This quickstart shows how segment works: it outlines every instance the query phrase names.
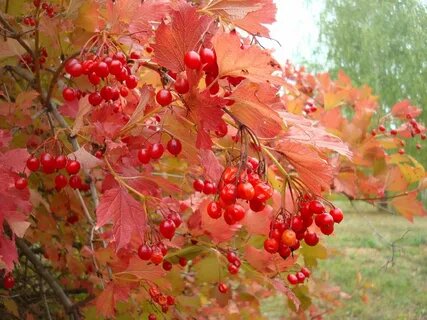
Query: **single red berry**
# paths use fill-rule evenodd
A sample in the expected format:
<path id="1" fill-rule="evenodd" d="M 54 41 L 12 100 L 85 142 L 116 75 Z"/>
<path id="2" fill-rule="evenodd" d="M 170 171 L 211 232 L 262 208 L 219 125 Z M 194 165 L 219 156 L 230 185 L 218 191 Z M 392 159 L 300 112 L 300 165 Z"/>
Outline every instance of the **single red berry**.
<path id="1" fill-rule="evenodd" d="M 74 175 L 69 178 L 69 184 L 71 188 L 76 189 L 80 189 L 82 185 L 82 182 L 80 176 L 76 175 Z"/>
<path id="2" fill-rule="evenodd" d="M 405 154 L 405 150 L 402 148 L 398 150 L 398 153 L 402 155 Z"/>
<path id="3" fill-rule="evenodd" d="M 219 292 L 224 294 L 228 292 L 228 286 L 225 284 L 221 282 L 218 285 L 218 290 Z"/>
<path id="4" fill-rule="evenodd" d="M 230 263 L 234 264 L 236 260 L 238 260 L 239 259 L 235 252 L 230 250 L 230 251 L 227 252 L 226 257 L 229 263 Z"/>
<path id="5" fill-rule="evenodd" d="M 130 55 L 130 59 L 134 59 L 135 60 L 140 59 L 140 54 L 139 54 L 136 52 L 131 52 Z"/>
<path id="6" fill-rule="evenodd" d="M 238 184 L 237 191 L 237 197 L 242 198 L 240 199 L 251 201 L 255 194 L 255 190 L 251 183 L 247 182 L 242 182 Z"/>
<path id="7" fill-rule="evenodd" d="M 208 195 L 209 194 L 214 194 L 216 193 L 216 189 L 215 185 L 211 182 L 207 180 L 204 183 L 203 193 Z"/>
<path id="8" fill-rule="evenodd" d="M 104 78 L 108 76 L 109 74 L 109 68 L 107 63 L 103 61 L 101 61 L 97 63 L 94 69 L 95 72 L 99 77 Z"/>
<path id="9" fill-rule="evenodd" d="M 299 283 L 303 283 L 305 279 L 305 277 L 304 273 L 300 272 L 297 272 L 296 275 L 297 278 Z"/>
<path id="10" fill-rule="evenodd" d="M 265 209 L 266 203 L 263 201 L 261 201 L 254 199 L 250 201 L 249 206 L 250 204 L 250 209 L 255 212 L 259 212 Z"/>
<path id="11" fill-rule="evenodd" d="M 154 143 L 154 144 L 150 146 L 148 152 L 149 150 L 149 154 L 151 158 L 152 159 L 156 160 L 158 159 L 162 156 L 164 152 L 164 148 L 162 144 L 160 143 Z"/>
<path id="12" fill-rule="evenodd" d="M 189 83 L 186 77 L 182 76 L 177 78 L 174 84 L 175 91 L 180 94 L 185 94 L 189 92 L 190 86 L 189 88 Z"/>
<path id="13" fill-rule="evenodd" d="M 327 224 L 325 225 L 324 225 L 320 228 L 321 232 L 325 235 L 329 235 L 333 233 L 334 229 L 334 225 L 333 224 L 331 225 Z"/>
<path id="14" fill-rule="evenodd" d="M 310 277 L 311 272 L 310 272 L 308 268 L 304 267 L 303 268 L 302 266 L 301 271 L 304 275 L 306 278 Z"/>
<path id="15" fill-rule="evenodd" d="M 225 213 L 224 215 L 228 215 L 232 216 L 233 220 L 237 222 L 237 221 L 241 221 L 245 216 L 245 210 L 241 205 L 237 204 L 232 204 L 226 208 Z"/>
<path id="16" fill-rule="evenodd" d="M 40 161 L 41 163 L 43 172 L 48 173 L 46 174 L 54 172 L 56 168 L 56 164 L 55 160 L 50 153 L 42 153 L 40 157 Z"/>
<path id="17" fill-rule="evenodd" d="M 264 249 L 268 252 L 272 254 L 276 253 L 278 251 L 279 247 L 279 243 L 276 239 L 272 238 L 267 238 L 264 242 Z"/>
<path id="18" fill-rule="evenodd" d="M 158 91 L 156 95 L 156 100 L 161 106 L 165 106 L 169 105 L 172 101 L 172 95 L 170 91 L 166 89 L 162 89 Z"/>
<path id="19" fill-rule="evenodd" d="M 288 282 L 293 285 L 299 284 L 298 283 L 299 281 L 296 275 L 292 274 L 289 274 L 287 277 Z"/>
<path id="20" fill-rule="evenodd" d="M 171 296 L 167 296 L 167 305 L 171 305 L 170 306 L 175 304 L 175 298 Z"/>
<path id="21" fill-rule="evenodd" d="M 311 231 L 307 231 L 304 237 L 304 240 L 306 244 L 310 246 L 314 246 L 318 244 L 319 240 L 317 233 Z"/>
<path id="22" fill-rule="evenodd" d="M 190 69 L 198 69 L 200 68 L 202 64 L 200 55 L 196 52 L 194 51 L 190 51 L 186 53 L 184 57 L 184 62 L 186 66 Z"/>
<path id="23" fill-rule="evenodd" d="M 127 88 L 127 87 L 122 86 L 120 89 L 120 95 L 123 97 L 127 97 L 129 93 L 128 89 Z"/>
<path id="24" fill-rule="evenodd" d="M 149 313 L 148 320 L 157 320 L 157 316 L 154 314 L 150 314 Z"/>
<path id="25" fill-rule="evenodd" d="M 285 243 L 280 243 L 278 252 L 281 257 L 285 260 L 291 255 L 291 251 L 290 247 L 284 244 Z"/>
<path id="26" fill-rule="evenodd" d="M 237 194 L 236 186 L 234 184 L 230 183 L 229 183 L 225 185 L 220 192 L 220 198 L 226 203 L 230 204 L 234 202 L 236 200 Z"/>
<path id="27" fill-rule="evenodd" d="M 166 271 L 170 271 L 172 268 L 172 263 L 166 260 L 164 260 L 162 266 L 162 268 Z"/>
<path id="28" fill-rule="evenodd" d="M 96 158 L 101 159 L 103 156 L 103 152 L 101 150 L 97 150 L 94 155 L 95 155 Z"/>
<path id="29" fill-rule="evenodd" d="M 136 88 L 138 84 L 138 80 L 137 80 L 136 76 L 132 75 L 130 75 L 126 80 L 125 82 L 128 89 L 132 89 Z"/>
<path id="30" fill-rule="evenodd" d="M 174 213 L 169 216 L 169 217 L 174 223 L 176 228 L 177 228 L 182 224 L 182 220 L 181 215 L 177 213 Z"/>
<path id="31" fill-rule="evenodd" d="M 312 214 L 321 214 L 325 212 L 325 208 L 323 204 L 319 201 L 317 200 L 313 200 L 309 202 L 309 209 Z"/>
<path id="32" fill-rule="evenodd" d="M 384 132 L 386 131 L 386 129 L 384 125 L 381 125 L 378 127 L 379 131 Z"/>
<path id="33" fill-rule="evenodd" d="M 167 149 L 171 154 L 176 156 L 177 155 L 181 153 L 182 149 L 182 145 L 180 141 L 180 140 L 173 138 L 169 140 L 167 144 Z"/>
<path id="34" fill-rule="evenodd" d="M 30 157 L 27 161 L 26 163 L 29 170 L 34 172 L 38 170 L 40 165 L 40 161 L 35 157 Z"/>
<path id="35" fill-rule="evenodd" d="M 292 220 L 292 230 L 296 232 L 296 233 L 301 232 L 304 230 L 305 230 L 304 221 L 301 217 L 297 216 L 295 216 Z"/>
<path id="36" fill-rule="evenodd" d="M 335 223 L 340 223 L 343 219 L 343 213 L 341 209 L 339 208 L 335 208 L 330 211 L 330 215 L 331 215 Z"/>
<path id="37" fill-rule="evenodd" d="M 149 163 L 151 158 L 149 150 L 147 148 L 143 148 L 139 150 L 138 151 L 138 159 L 141 163 L 145 164 Z"/>
<path id="38" fill-rule="evenodd" d="M 3 281 L 3 285 L 5 289 L 9 290 L 13 288 L 15 284 L 15 280 L 13 276 L 14 275 L 9 274 L 5 276 Z"/>
<path id="39" fill-rule="evenodd" d="M 171 219 L 166 219 L 161 222 L 159 228 L 160 233 L 166 238 L 170 240 L 174 236 L 176 228 L 175 224 L 174 223 Z"/>
<path id="40" fill-rule="evenodd" d="M 28 186 L 28 182 L 26 178 L 24 177 L 19 177 L 15 179 L 15 188 L 19 190 L 23 190 L 24 189 Z"/>
<path id="41" fill-rule="evenodd" d="M 68 70 L 66 70 L 70 75 L 70 76 L 74 77 L 78 77 L 82 75 L 84 71 L 81 63 L 77 61 L 69 66 Z"/>
<path id="42" fill-rule="evenodd" d="M 65 155 L 60 155 L 55 158 L 55 168 L 59 170 L 65 168 L 67 164 L 67 159 Z"/>
<path id="43" fill-rule="evenodd" d="M 95 72 L 91 72 L 88 77 L 90 83 L 96 86 L 97 85 L 100 83 L 101 79 Z"/>
<path id="44" fill-rule="evenodd" d="M 397 130 L 396 129 L 392 129 L 391 131 L 390 129 L 390 134 L 393 135 L 397 135 Z"/>
<path id="45" fill-rule="evenodd" d="M 106 101 L 111 100 L 113 96 L 113 92 L 112 87 L 107 85 L 101 88 L 100 93 L 101 97 Z"/>
<path id="46" fill-rule="evenodd" d="M 66 177 L 64 175 L 60 174 L 55 177 L 55 186 L 56 190 L 60 190 L 66 186 L 68 182 Z"/>
<path id="47" fill-rule="evenodd" d="M 145 260 L 150 260 L 150 259 L 152 255 L 153 251 L 151 247 L 145 244 L 139 246 L 138 251 L 138 255 L 140 259 Z"/>
<path id="48" fill-rule="evenodd" d="M 259 201 L 266 201 L 272 197 L 274 189 L 273 191 L 273 189 L 269 184 L 262 182 L 254 186 L 255 193 L 254 198 L 255 199 Z"/>
<path id="49" fill-rule="evenodd" d="M 33 0 L 33 5 L 38 8 L 40 6 L 41 2 L 41 0 Z"/>
<path id="50" fill-rule="evenodd" d="M 65 87 L 62 93 L 64 100 L 68 101 L 72 101 L 76 98 L 76 94 L 73 88 Z"/>
<path id="51" fill-rule="evenodd" d="M 239 269 L 235 264 L 231 263 L 228 266 L 228 270 L 230 274 L 234 275 L 238 273 Z"/>
<path id="52" fill-rule="evenodd" d="M 116 75 L 120 73 L 122 69 L 123 65 L 122 64 L 119 60 L 112 60 L 109 66 L 109 71 L 112 75 Z"/>
<path id="53" fill-rule="evenodd" d="M 222 178 L 225 184 L 235 183 L 237 174 L 238 169 L 235 167 L 228 167 L 224 170 Z"/>
<path id="54" fill-rule="evenodd" d="M 213 201 L 209 203 L 207 207 L 207 212 L 210 217 L 214 219 L 217 219 L 221 217 L 222 215 L 222 209 L 218 203 Z"/>
<path id="55" fill-rule="evenodd" d="M 97 92 L 91 92 L 93 93 L 89 94 L 88 99 L 89 103 L 93 106 L 95 106 L 99 105 L 102 101 L 102 96 Z"/>
<path id="56" fill-rule="evenodd" d="M 201 192 L 203 192 L 204 186 L 204 182 L 200 179 L 195 179 L 193 182 L 193 187 L 196 191 Z"/>
<path id="57" fill-rule="evenodd" d="M 200 58 L 202 63 L 205 64 L 211 64 L 216 63 L 216 58 L 215 54 L 213 50 L 209 48 L 202 48 L 199 53 L 200 53 Z"/>
<path id="58" fill-rule="evenodd" d="M 69 160 L 66 165 L 66 170 L 70 175 L 77 174 L 80 170 L 81 167 L 79 161 L 73 160 Z"/>
<path id="59" fill-rule="evenodd" d="M 220 123 L 215 131 L 216 136 L 220 138 L 221 138 L 227 135 L 228 131 L 228 127 L 226 123 L 224 121 Z"/>
<path id="60" fill-rule="evenodd" d="M 323 213 L 321 214 L 316 216 L 315 221 L 316 225 L 320 228 L 324 227 L 333 226 L 334 222 L 334 220 L 332 216 L 328 213 Z"/>
<path id="61" fill-rule="evenodd" d="M 179 264 L 183 267 L 185 267 L 187 264 L 187 259 L 184 257 L 180 257 L 179 260 Z"/>

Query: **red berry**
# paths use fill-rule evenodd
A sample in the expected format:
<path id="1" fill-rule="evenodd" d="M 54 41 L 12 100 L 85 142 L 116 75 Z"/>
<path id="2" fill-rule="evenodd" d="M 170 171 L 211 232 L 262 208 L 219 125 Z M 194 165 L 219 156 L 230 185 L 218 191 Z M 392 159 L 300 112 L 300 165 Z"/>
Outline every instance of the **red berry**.
<path id="1" fill-rule="evenodd" d="M 60 190 L 66 186 L 68 182 L 66 177 L 64 175 L 60 174 L 55 177 L 55 186 L 56 190 Z"/>
<path id="2" fill-rule="evenodd" d="M 135 52 L 131 52 L 130 54 L 130 58 L 135 60 L 140 59 L 140 54 L 139 54 Z"/>
<path id="3" fill-rule="evenodd" d="M 421 140 L 425 140 L 426 138 L 426 133 L 425 135 L 424 133 L 420 135 Z"/>
<path id="4" fill-rule="evenodd" d="M 216 62 L 216 58 L 215 54 L 213 50 L 208 48 L 202 48 L 200 51 L 200 58 L 202 63 L 205 64 L 212 64 Z"/>
<path id="5" fill-rule="evenodd" d="M 83 67 L 81 63 L 77 61 L 69 66 L 66 70 L 72 77 L 78 77 L 82 75 L 84 70 L 83 71 Z"/>
<path id="6" fill-rule="evenodd" d="M 228 266 L 228 270 L 230 274 L 234 275 L 238 273 L 239 269 L 235 264 L 230 263 Z"/>
<path id="7" fill-rule="evenodd" d="M 34 172 L 38 170 L 40 165 L 40 161 L 36 158 L 34 157 L 30 157 L 27 161 L 26 163 L 29 170 Z"/>
<path id="8" fill-rule="evenodd" d="M 286 260 L 291 254 L 291 249 L 286 245 L 282 243 L 280 243 L 278 252 L 282 259 Z"/>
<path id="9" fill-rule="evenodd" d="M 199 54 L 197 52 L 193 51 L 190 51 L 185 54 L 184 61 L 185 65 L 190 69 L 199 69 L 201 66 L 201 58 Z"/>
<path id="10" fill-rule="evenodd" d="M 167 145 L 167 149 L 171 154 L 176 156 L 177 155 L 182 151 L 182 145 L 180 141 L 180 140 L 173 138 L 172 139 L 168 141 Z"/>
<path id="11" fill-rule="evenodd" d="M 255 194 L 255 190 L 251 183 L 247 182 L 242 182 L 238 184 L 237 191 L 237 197 L 238 197 L 245 200 L 252 200 Z"/>
<path id="12" fill-rule="evenodd" d="M 38 8 L 40 6 L 41 0 L 33 0 L 33 5 Z"/>
<path id="13" fill-rule="evenodd" d="M 174 84 L 175 91 L 180 94 L 184 94 L 188 93 L 190 88 L 189 85 L 188 79 L 182 76 L 177 78 Z"/>
<path id="14" fill-rule="evenodd" d="M 150 260 L 150 259 L 152 255 L 153 251 L 151 247 L 145 244 L 144 244 L 140 246 L 139 245 L 138 252 L 138 256 L 143 260 Z"/>
<path id="15" fill-rule="evenodd" d="M 222 210 L 220 206 L 217 202 L 210 202 L 207 207 L 207 212 L 210 217 L 214 219 L 217 219 L 221 217 L 222 215 Z"/>
<path id="16" fill-rule="evenodd" d="M 177 213 L 174 213 L 169 216 L 169 217 L 174 223 L 176 228 L 177 228 L 182 224 L 182 220 L 181 215 Z"/>
<path id="17" fill-rule="evenodd" d="M 150 259 L 151 262 L 156 265 L 160 264 L 163 260 L 163 255 L 161 251 L 159 250 L 153 250 L 153 252 Z"/>
<path id="18" fill-rule="evenodd" d="M 226 257 L 229 263 L 230 263 L 234 264 L 237 259 L 238 261 L 238 257 L 235 252 L 231 251 L 228 251 L 226 255 Z"/>
<path id="19" fill-rule="evenodd" d="M 162 89 L 158 91 L 156 95 L 156 100 L 161 106 L 165 106 L 169 105 L 172 101 L 172 95 L 170 91 L 165 89 Z"/>
<path id="20" fill-rule="evenodd" d="M 220 138 L 221 138 L 227 135 L 228 131 L 228 127 L 226 123 L 225 122 L 221 122 L 218 126 L 216 130 L 215 131 L 216 136 Z"/>
<path id="21" fill-rule="evenodd" d="M 316 200 L 313 200 L 309 202 L 309 210 L 310 210 L 312 214 L 323 214 L 321 213 L 325 212 L 325 208 L 321 202 Z"/>
<path id="22" fill-rule="evenodd" d="M 224 294 L 228 292 L 228 286 L 225 284 L 221 282 L 221 283 L 218 284 L 218 290 L 219 292 Z"/>
<path id="23" fill-rule="evenodd" d="M 402 148 L 398 150 L 398 153 L 402 155 L 405 154 L 405 150 Z"/>
<path id="24" fill-rule="evenodd" d="M 157 320 L 157 316 L 153 314 L 149 314 L 148 319 L 149 320 Z"/>
<path id="25" fill-rule="evenodd" d="M 226 208 L 225 213 L 224 215 L 228 215 L 232 216 L 233 220 L 237 222 L 237 221 L 241 221 L 245 216 L 245 211 L 243 207 L 241 205 L 237 204 L 232 204 Z"/>
<path id="26" fill-rule="evenodd" d="M 24 189 L 28 186 L 28 182 L 26 178 L 22 177 L 19 177 L 15 179 L 15 188 L 19 190 L 23 190 Z"/>
<path id="27" fill-rule="evenodd" d="M 106 62 L 101 61 L 97 63 L 94 69 L 95 72 L 99 77 L 104 78 L 108 76 L 109 74 L 109 68 Z"/>
<path id="28" fill-rule="evenodd" d="M 76 97 L 76 95 L 74 89 L 67 87 L 65 88 L 64 88 L 62 93 L 64 100 L 69 101 L 73 101 Z"/>
<path id="29" fill-rule="evenodd" d="M 71 175 L 76 174 L 80 171 L 80 167 L 81 167 L 79 162 L 75 160 L 71 160 L 67 162 L 66 167 L 66 171 Z"/>
<path id="30" fill-rule="evenodd" d="M 113 96 L 113 91 L 111 86 L 105 86 L 101 88 L 100 93 L 101 96 L 104 100 L 109 101 L 107 100 L 112 100 Z"/>
<path id="31" fill-rule="evenodd" d="M 303 268 L 302 266 L 301 271 L 304 275 L 306 278 L 310 277 L 311 272 L 310 272 L 308 268 L 304 267 Z"/>
<path id="32" fill-rule="evenodd" d="M 3 281 L 3 285 L 5 289 L 9 290 L 13 288 L 15 284 L 15 280 L 13 276 L 10 274 L 9 274 L 5 276 Z"/>
<path id="33" fill-rule="evenodd" d="M 160 158 L 161 158 L 164 152 L 164 148 L 162 144 L 160 143 L 154 143 L 154 144 L 150 146 L 149 150 L 149 154 L 152 159 L 156 160 Z"/>
<path id="34" fill-rule="evenodd" d="M 174 305 L 175 303 L 175 298 L 171 296 L 167 296 L 167 305 Z"/>
<path id="35" fill-rule="evenodd" d="M 235 167 L 228 167 L 224 170 L 222 178 L 225 184 L 233 183 L 236 181 L 236 177 L 238 169 Z"/>
<path id="36" fill-rule="evenodd" d="M 255 212 L 259 212 L 265 209 L 266 203 L 264 201 L 260 201 L 256 199 L 252 199 L 254 200 L 251 200 L 249 204 L 250 204 L 250 209 Z"/>
<path id="37" fill-rule="evenodd" d="M 123 97 L 127 97 L 129 93 L 128 89 L 126 87 L 122 86 L 120 89 L 120 95 Z"/>
<path id="38" fill-rule="evenodd" d="M 119 60 L 112 60 L 109 66 L 109 71 L 112 75 L 116 75 L 120 73 L 122 69 L 123 65 L 122 64 Z"/>
<path id="39" fill-rule="evenodd" d="M 90 94 L 89 93 L 88 99 L 89 103 L 93 106 L 95 106 L 99 105 L 102 101 L 102 97 L 98 92 L 94 92 Z"/>
<path id="40" fill-rule="evenodd" d="M 228 210 L 227 209 L 224 213 L 224 220 L 228 225 L 232 225 L 236 223 L 236 221 L 234 219 L 234 215 L 232 211 Z"/>
<path id="41" fill-rule="evenodd" d="M 305 277 L 304 273 L 300 272 L 297 272 L 296 275 L 297 278 L 299 283 L 303 283 L 305 279 Z"/>
<path id="42" fill-rule="evenodd" d="M 175 224 L 174 223 L 171 219 L 166 219 L 161 222 L 159 228 L 160 233 L 166 238 L 170 240 L 174 236 L 176 228 Z"/>
<path id="43" fill-rule="evenodd" d="M 172 268 L 172 263 L 166 260 L 164 260 L 162 266 L 162 268 L 166 271 L 170 271 Z"/>
<path id="44" fill-rule="evenodd" d="M 297 241 L 296 237 L 296 233 L 292 230 L 288 229 L 283 232 L 281 239 L 282 243 L 290 247 L 294 245 L 295 245 L 296 241 Z"/>
<path id="45" fill-rule="evenodd" d="M 139 150 L 138 151 L 138 159 L 141 163 L 146 164 L 150 162 L 150 158 L 151 159 L 149 150 L 147 148 L 143 148 Z"/>
<path id="46" fill-rule="evenodd" d="M 258 200 L 259 201 L 265 201 L 271 198 L 273 194 L 273 188 L 269 185 L 266 183 L 262 182 L 260 183 L 259 183 L 254 187 L 255 191 L 254 199 Z"/>
<path id="47" fill-rule="evenodd" d="M 180 257 L 179 260 L 179 264 L 183 267 L 185 267 L 187 264 L 187 259 L 184 257 Z"/>
<path id="48" fill-rule="evenodd" d="M 343 219 L 343 213 L 341 209 L 339 208 L 335 208 L 330 211 L 330 215 L 331 215 L 335 223 L 340 223 Z"/>
<path id="49" fill-rule="evenodd" d="M 88 78 L 91 84 L 95 85 L 95 86 L 99 84 L 101 80 L 101 78 L 94 72 L 93 72 L 89 74 Z"/>
<path id="50" fill-rule="evenodd" d="M 293 285 L 299 284 L 298 283 L 299 281 L 296 275 L 292 274 L 289 274 L 287 277 L 288 282 Z"/>
<path id="51" fill-rule="evenodd" d="M 295 216 L 292 220 L 292 230 L 296 232 L 297 233 L 303 231 L 305 229 L 304 222 L 301 217 Z"/>
<path id="52" fill-rule="evenodd" d="M 138 84 L 138 80 L 137 79 L 134 75 L 130 75 L 126 80 L 125 82 L 128 89 L 132 89 L 136 88 Z"/>
<path id="53" fill-rule="evenodd" d="M 76 189 L 80 189 L 82 185 L 82 182 L 80 176 L 76 175 L 74 175 L 69 178 L 69 184 L 71 188 Z"/>
<path id="54" fill-rule="evenodd" d="M 304 237 L 304 240 L 306 244 L 310 246 L 314 246 L 318 244 L 319 240 L 317 233 L 311 231 L 307 231 Z"/>
<path id="55" fill-rule="evenodd" d="M 386 131 L 386 127 L 385 129 L 384 125 L 381 125 L 378 127 L 379 131 L 384 132 Z"/>
<path id="56" fill-rule="evenodd" d="M 332 216 L 328 213 L 323 213 L 321 214 L 316 216 L 315 221 L 316 225 L 320 228 L 324 227 L 333 226 L 334 222 L 334 220 Z"/>
<path id="57" fill-rule="evenodd" d="M 208 194 L 206 195 L 210 194 L 214 194 L 216 193 L 216 189 L 215 185 L 211 182 L 209 181 L 205 181 L 204 184 L 203 193 Z"/>
<path id="58" fill-rule="evenodd" d="M 226 203 L 230 204 L 236 200 L 237 193 L 235 184 L 229 183 L 224 186 L 220 192 L 220 198 Z"/>
<path id="59" fill-rule="evenodd" d="M 193 188 L 197 191 L 199 192 L 203 192 L 204 187 L 204 183 L 201 179 L 198 179 L 194 180 L 193 184 Z"/>
<path id="60" fill-rule="evenodd" d="M 42 166 L 43 172 L 47 173 L 51 173 L 55 171 L 56 167 L 56 163 L 54 158 L 48 153 L 42 153 L 40 157 L 40 161 Z"/>
<path id="61" fill-rule="evenodd" d="M 323 234 L 325 235 L 329 235 L 333 233 L 334 229 L 334 224 L 330 225 L 326 224 L 328 225 L 323 225 L 320 229 Z"/>
<path id="62" fill-rule="evenodd" d="M 264 242 L 264 249 L 268 252 L 272 254 L 277 252 L 279 248 L 279 244 L 277 240 L 273 238 L 267 238 Z"/>
<path id="63" fill-rule="evenodd" d="M 67 159 L 66 156 L 62 155 L 60 155 L 55 158 L 55 165 L 56 169 L 60 170 L 61 169 L 65 168 L 67 163 Z"/>
<path id="64" fill-rule="evenodd" d="M 390 134 L 393 135 L 397 135 L 397 130 L 396 129 L 392 129 L 391 131 L 390 129 Z"/>

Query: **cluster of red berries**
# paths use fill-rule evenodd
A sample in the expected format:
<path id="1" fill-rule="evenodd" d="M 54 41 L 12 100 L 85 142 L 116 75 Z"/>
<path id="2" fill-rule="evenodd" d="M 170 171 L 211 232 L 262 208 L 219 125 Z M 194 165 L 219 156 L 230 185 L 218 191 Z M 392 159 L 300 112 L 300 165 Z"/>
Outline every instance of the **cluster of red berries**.
<path id="1" fill-rule="evenodd" d="M 81 180 L 79 174 L 81 167 L 79 160 L 73 160 L 68 158 L 64 155 L 60 155 L 54 156 L 49 153 L 43 153 L 38 157 L 32 156 L 27 159 L 26 166 L 31 172 L 41 172 L 46 174 L 50 174 L 56 172 L 57 174 L 55 178 L 55 188 L 58 192 L 69 184 L 71 188 L 83 191 L 89 191 L 89 185 Z M 27 178 L 23 176 L 20 176 L 15 179 L 15 185 L 16 189 L 21 190 L 27 188 L 28 184 Z M 65 175 L 57 172 L 63 168 L 69 176 L 69 178 Z"/>
<path id="2" fill-rule="evenodd" d="M 13 288 L 15 284 L 15 280 L 12 274 L 10 273 L 9 273 L 5 275 L 3 281 L 3 287 L 8 290 L 13 289 Z"/>
<path id="3" fill-rule="evenodd" d="M 49 2 L 43 2 L 42 4 L 41 0 L 33 0 L 33 5 L 37 8 L 41 7 L 41 9 L 45 11 L 47 15 L 51 18 L 55 15 L 56 12 L 55 11 L 53 5 L 48 3 Z"/>
<path id="4" fill-rule="evenodd" d="M 148 291 L 152 301 L 160 306 L 163 313 L 167 313 L 169 309 L 169 307 L 175 305 L 175 299 L 173 296 L 167 295 L 162 294 L 157 287 L 151 286 Z M 150 320 L 152 319 L 156 319 L 156 317 L 154 314 L 150 314 L 149 317 Z M 154 318 L 152 317 L 150 316 L 154 316 Z"/>
<path id="5" fill-rule="evenodd" d="M 164 148 L 163 144 L 159 143 L 155 143 L 153 144 L 149 144 L 138 150 L 138 160 L 143 164 L 148 164 L 152 160 L 158 160 L 163 156 L 165 148 Z M 171 138 L 167 143 L 166 148 L 170 154 L 176 156 L 180 154 L 182 150 L 182 146 L 181 141 L 175 138 Z"/>
<path id="6" fill-rule="evenodd" d="M 30 53 L 26 53 L 21 56 L 20 57 L 20 62 L 21 66 L 26 67 L 28 66 L 34 73 L 35 69 L 35 66 L 32 55 L 28 54 Z M 42 47 L 41 49 L 40 47 L 39 60 L 39 64 L 41 70 L 43 68 L 45 63 L 48 56 L 48 54 L 46 48 Z"/>
<path id="7" fill-rule="evenodd" d="M 290 284 L 295 285 L 300 284 L 298 283 L 303 283 L 306 278 L 309 278 L 311 273 L 310 272 L 308 268 L 304 267 L 302 267 L 300 271 L 294 274 L 290 274 L 287 276 L 287 280 L 288 280 Z"/>
<path id="8" fill-rule="evenodd" d="M 92 106 L 99 106 L 103 101 L 111 103 L 117 111 L 120 109 L 119 97 L 127 97 L 130 90 L 136 88 L 138 83 L 137 77 L 131 73 L 131 66 L 132 60 L 128 64 L 127 59 L 125 54 L 121 52 L 117 52 L 103 55 L 99 57 L 94 55 L 86 57 L 82 62 L 74 58 L 69 60 L 65 66 L 65 71 L 72 77 L 76 78 L 85 75 L 88 79 L 90 83 L 96 87 L 94 91 L 89 93 L 88 100 Z M 72 101 L 80 97 L 79 91 L 70 87 L 63 88 L 63 96 L 66 101 Z M 137 59 L 141 57 L 133 51 L 130 56 L 131 59 Z"/>
<path id="9" fill-rule="evenodd" d="M 28 26 L 34 26 L 36 25 L 36 21 L 34 17 L 30 16 L 28 16 L 23 19 L 23 23 Z"/>
<path id="10" fill-rule="evenodd" d="M 231 251 L 228 251 L 226 255 L 226 258 L 229 263 L 227 268 L 229 273 L 232 275 L 233 275 L 237 274 L 239 270 L 241 265 L 241 261 L 235 252 Z"/>
<path id="11" fill-rule="evenodd" d="M 138 255 L 140 259 L 147 261 L 151 261 L 153 264 L 158 265 L 163 261 L 164 256 L 166 256 L 168 249 L 164 244 L 163 242 L 159 241 L 158 243 L 151 245 L 147 243 L 141 245 L 138 249 Z"/>
<path id="12" fill-rule="evenodd" d="M 162 220 L 159 226 L 159 230 L 161 235 L 167 239 L 171 240 L 175 234 L 176 229 L 182 224 L 182 220 L 181 216 L 177 213 L 173 213 L 169 215 L 163 220 Z"/>
<path id="13" fill-rule="evenodd" d="M 249 158 L 245 169 L 239 173 L 239 167 L 227 167 L 224 171 L 218 188 L 219 196 L 217 201 L 212 201 L 208 204 L 207 211 L 208 215 L 214 219 L 218 219 L 224 214 L 224 219 L 226 223 L 231 225 L 243 219 L 246 211 L 242 205 L 236 202 L 239 200 L 249 202 L 250 210 L 257 212 L 261 211 L 265 208 L 266 202 L 273 196 L 273 188 L 267 183 L 262 180 L 256 172 L 258 168 L 259 164 L 258 160 L 254 158 Z"/>
<path id="14" fill-rule="evenodd" d="M 328 214 L 323 203 L 318 200 L 307 200 L 301 201 L 299 212 L 292 217 L 285 218 L 280 214 L 271 224 L 269 237 L 264 241 L 264 249 L 271 254 L 278 253 L 284 259 L 288 258 L 292 251 L 297 250 L 300 246 L 300 240 L 304 240 L 307 245 L 314 246 L 319 242 L 319 236 L 315 231 L 307 229 L 314 223 L 324 235 L 328 235 L 332 234 L 334 230 L 334 223 L 340 223 L 343 219 L 343 214 L 341 209 L 337 208 L 332 208 Z"/>
<path id="15" fill-rule="evenodd" d="M 201 192 L 207 195 L 212 194 L 216 194 L 217 190 L 216 185 L 209 180 L 202 181 L 204 180 L 200 179 L 195 179 L 193 182 L 193 187 L 196 191 Z"/>
<path id="16" fill-rule="evenodd" d="M 307 115 L 308 115 L 317 111 L 317 107 L 316 106 L 312 100 L 308 100 L 305 105 L 303 109 L 303 112 Z"/>

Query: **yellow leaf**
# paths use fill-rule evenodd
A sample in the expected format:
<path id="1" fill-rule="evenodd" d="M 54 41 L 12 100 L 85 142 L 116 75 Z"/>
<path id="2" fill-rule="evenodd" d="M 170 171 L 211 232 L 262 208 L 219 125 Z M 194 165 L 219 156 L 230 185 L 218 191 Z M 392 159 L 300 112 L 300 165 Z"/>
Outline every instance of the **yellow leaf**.
<path id="1" fill-rule="evenodd" d="M 337 93 L 333 93 L 329 92 L 324 94 L 324 107 L 327 111 L 328 110 L 332 109 L 338 106 L 341 102 L 341 98 Z"/>

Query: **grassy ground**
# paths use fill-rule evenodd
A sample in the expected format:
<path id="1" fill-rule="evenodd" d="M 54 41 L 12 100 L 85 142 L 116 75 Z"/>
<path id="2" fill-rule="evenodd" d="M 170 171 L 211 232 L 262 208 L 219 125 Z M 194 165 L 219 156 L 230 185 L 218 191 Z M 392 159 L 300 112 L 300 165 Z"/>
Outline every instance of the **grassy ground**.
<path id="1" fill-rule="evenodd" d="M 315 272 L 315 276 L 325 279 L 339 286 L 348 296 L 343 301 L 343 306 L 337 309 L 334 314 L 325 316 L 326 319 L 427 319 L 427 219 L 416 219 L 412 225 L 402 218 L 385 213 L 366 212 L 364 209 L 357 212 L 347 212 L 343 223 L 337 227 L 335 235 L 326 239 L 326 244 L 331 251 L 327 260 L 320 262 L 320 266 Z M 393 241 L 395 245 L 393 264 L 391 262 Z"/>

